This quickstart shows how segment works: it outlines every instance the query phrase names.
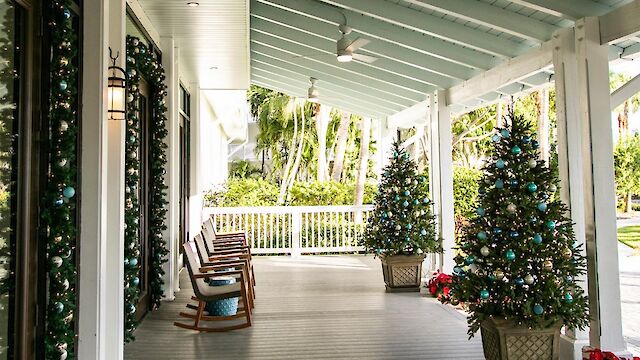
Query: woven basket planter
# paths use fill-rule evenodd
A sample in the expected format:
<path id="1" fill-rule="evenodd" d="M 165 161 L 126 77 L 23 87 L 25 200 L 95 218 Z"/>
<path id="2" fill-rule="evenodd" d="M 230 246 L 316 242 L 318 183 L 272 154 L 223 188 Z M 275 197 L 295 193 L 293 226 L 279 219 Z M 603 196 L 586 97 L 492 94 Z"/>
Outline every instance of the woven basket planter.
<path id="1" fill-rule="evenodd" d="M 559 360 L 559 352 L 560 325 L 553 326 L 545 329 L 530 329 L 525 326 L 516 325 L 513 321 L 502 319 L 489 318 L 481 323 L 481 331 L 484 353 L 486 360 Z"/>
<path id="2" fill-rule="evenodd" d="M 422 264 L 426 256 L 425 254 L 407 256 L 403 255 L 387 256 L 381 255 L 382 269 L 387 292 L 419 292 L 421 283 L 422 268 Z"/>

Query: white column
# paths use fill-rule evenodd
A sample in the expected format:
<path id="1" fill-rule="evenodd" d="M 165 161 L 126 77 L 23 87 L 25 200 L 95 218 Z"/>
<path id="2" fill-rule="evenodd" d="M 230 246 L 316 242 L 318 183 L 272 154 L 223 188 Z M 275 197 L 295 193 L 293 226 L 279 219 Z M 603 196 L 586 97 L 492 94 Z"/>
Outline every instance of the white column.
<path id="1" fill-rule="evenodd" d="M 180 89 L 177 62 L 178 55 L 173 37 L 161 37 L 163 53 L 163 66 L 165 71 L 167 90 L 166 104 L 167 108 L 167 125 L 168 134 L 166 139 L 167 147 L 166 183 L 168 187 L 167 194 L 168 205 L 166 222 L 167 228 L 163 235 L 167 242 L 167 248 L 169 249 L 168 260 L 164 265 L 165 274 L 163 278 L 165 285 L 165 300 L 173 301 L 175 297 L 174 292 L 178 278 L 178 269 L 177 265 L 179 254 L 177 241 L 178 225 L 180 211 L 179 207 L 180 163 L 179 153 L 180 141 L 179 137 L 180 129 L 178 110 L 179 106 L 178 102 Z"/>
<path id="2" fill-rule="evenodd" d="M 77 356 L 81 359 L 107 359 L 106 353 L 107 343 L 101 335 L 105 333 L 106 321 L 105 303 L 107 294 L 105 293 L 106 281 L 101 275 L 106 273 L 106 236 L 108 229 L 106 225 L 107 208 L 106 199 L 107 182 L 105 178 L 106 166 L 107 117 L 106 112 L 106 74 L 108 54 L 107 39 L 108 24 L 106 20 L 109 12 L 106 1 L 94 1 L 83 5 L 83 50 L 93 55 L 81 57 L 83 70 L 82 77 L 83 101 L 81 112 L 82 119 L 82 130 L 80 134 L 82 141 L 80 164 L 83 171 L 79 192 L 82 196 L 80 207 L 81 220 L 79 237 L 80 241 L 79 265 L 82 270 L 79 278 L 78 309 L 76 314 L 79 335 L 78 339 Z"/>
<path id="3" fill-rule="evenodd" d="M 570 199 L 572 217 L 576 223 L 578 241 L 584 235 L 588 260 L 588 291 L 592 321 L 590 329 L 590 344 L 623 355 L 629 355 L 622 335 L 616 219 L 612 129 L 610 122 L 610 100 L 608 82 L 608 66 L 607 45 L 601 45 L 598 18 L 587 18 L 577 21 L 573 40 L 567 31 L 556 34 L 556 54 L 554 58 L 556 69 L 561 71 L 562 78 L 556 77 L 561 101 L 559 119 L 564 116 L 565 135 L 559 127 L 559 142 L 562 138 L 567 152 L 561 151 L 561 175 L 564 179 L 563 185 L 569 189 L 563 191 L 563 198 Z"/>
<path id="4" fill-rule="evenodd" d="M 382 173 L 382 169 L 389 164 L 390 151 L 392 147 L 392 145 L 396 138 L 397 128 L 390 125 L 388 119 L 382 120 L 379 126 L 378 151 L 379 170 L 380 169 L 379 175 L 383 174 Z"/>
<path id="5" fill-rule="evenodd" d="M 560 183 L 560 198 L 569 207 L 571 219 L 574 224 L 573 228 L 577 243 L 585 247 L 585 209 L 581 204 L 585 196 L 585 191 L 583 182 L 582 127 L 579 114 L 579 102 L 576 96 L 566 94 L 574 94 L 577 90 L 577 64 L 575 56 L 574 35 L 574 29 L 565 29 L 554 34 L 554 51 L 553 56 L 556 92 L 557 143 Z M 569 330 L 562 336 L 560 346 L 561 358 L 578 360 L 582 359 L 581 348 L 589 344 L 589 330 Z M 584 289 L 588 289 L 587 276 L 578 279 Z"/>
<path id="6" fill-rule="evenodd" d="M 201 161 L 202 153 L 200 143 L 200 137 L 202 136 L 201 117 L 201 91 L 198 83 L 194 82 L 190 85 L 191 91 L 191 111 L 190 126 L 191 124 L 190 137 L 191 154 L 190 163 L 190 177 L 189 222 L 188 227 L 191 240 L 200 232 L 202 223 L 202 208 L 203 202 L 202 190 L 201 167 L 207 164 Z"/>
<path id="7" fill-rule="evenodd" d="M 454 265 L 455 228 L 454 211 L 453 182 L 452 139 L 450 109 L 446 104 L 444 91 L 438 91 L 430 96 L 430 150 L 430 190 L 433 201 L 437 224 L 437 233 L 442 239 L 443 252 L 440 256 L 439 267 L 443 272 L 451 273 Z"/>

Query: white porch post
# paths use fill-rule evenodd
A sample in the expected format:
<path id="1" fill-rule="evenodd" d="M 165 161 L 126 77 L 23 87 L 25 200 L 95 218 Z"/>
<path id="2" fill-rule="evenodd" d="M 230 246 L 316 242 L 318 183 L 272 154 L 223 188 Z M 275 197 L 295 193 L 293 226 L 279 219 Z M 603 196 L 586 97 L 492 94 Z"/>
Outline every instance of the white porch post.
<path id="1" fill-rule="evenodd" d="M 79 324 L 78 359 L 117 360 L 123 358 L 123 288 L 124 266 L 123 262 L 124 246 L 124 141 L 125 121 L 107 121 L 106 107 L 108 54 L 108 46 L 112 48 L 114 56 L 120 54 L 116 64 L 121 67 L 125 67 L 125 22 L 126 6 L 124 0 L 100 1 L 87 2 L 83 8 L 85 18 L 83 31 L 84 53 L 92 55 L 83 57 L 82 155 L 81 159 L 83 179 L 81 187 L 83 198 L 81 206 L 82 220 L 80 238 L 80 275 L 78 320 Z"/>
<path id="2" fill-rule="evenodd" d="M 568 29 L 555 34 L 554 61 L 558 94 L 558 128 L 560 169 L 563 182 L 562 198 L 569 201 L 572 219 L 575 223 L 577 240 L 585 242 L 588 261 L 588 292 L 590 299 L 590 311 L 593 319 L 590 329 L 590 344 L 623 355 L 628 355 L 622 333 L 616 219 L 612 132 L 610 121 L 610 102 L 608 80 L 608 66 L 607 47 L 600 44 L 600 34 L 598 18 L 586 18 L 577 21 L 574 35 Z M 583 335 L 577 333 L 578 342 L 584 342 Z"/>
<path id="3" fill-rule="evenodd" d="M 165 70 L 167 89 L 166 105 L 167 109 L 167 127 L 168 133 L 166 141 L 168 146 L 167 153 L 167 174 L 166 178 L 168 189 L 167 194 L 168 208 L 166 221 L 167 229 L 162 236 L 166 239 L 169 251 L 167 263 L 164 264 L 165 300 L 173 301 L 175 297 L 174 292 L 178 278 L 178 250 L 177 239 L 179 212 L 179 173 L 180 165 L 179 150 L 180 142 L 179 138 L 180 130 L 178 111 L 179 84 L 177 62 L 178 56 L 173 37 L 161 37 L 163 52 L 163 66 Z"/>
<path id="4" fill-rule="evenodd" d="M 437 233 L 442 239 L 443 253 L 440 257 L 438 267 L 443 272 L 450 273 L 454 266 L 453 258 L 455 242 L 455 231 L 453 185 L 452 138 L 450 112 L 449 108 L 446 104 L 444 91 L 438 91 L 430 96 L 430 142 L 430 190 L 434 205 L 434 213 L 437 223 Z"/>

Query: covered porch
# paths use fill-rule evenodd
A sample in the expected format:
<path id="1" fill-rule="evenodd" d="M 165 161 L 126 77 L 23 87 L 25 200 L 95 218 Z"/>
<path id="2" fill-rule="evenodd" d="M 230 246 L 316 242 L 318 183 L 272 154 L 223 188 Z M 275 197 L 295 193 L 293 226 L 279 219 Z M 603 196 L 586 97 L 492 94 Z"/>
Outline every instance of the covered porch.
<path id="1" fill-rule="evenodd" d="M 177 359 L 190 360 L 214 358 L 221 359 L 484 359 L 479 336 L 469 341 L 466 334 L 466 314 L 451 307 L 440 304 L 435 298 L 419 296 L 415 293 L 386 293 L 383 285 L 380 262 L 371 255 L 303 256 L 297 259 L 286 257 L 255 257 L 256 285 L 256 304 L 252 327 L 241 331 L 213 334 L 191 332 L 173 326 L 173 321 L 181 321 L 178 315 L 193 293 L 185 270 L 180 275 L 181 289 L 174 302 L 166 303 L 157 311 L 149 314 L 135 333 L 137 340 L 125 346 L 125 359 L 145 360 Z"/>

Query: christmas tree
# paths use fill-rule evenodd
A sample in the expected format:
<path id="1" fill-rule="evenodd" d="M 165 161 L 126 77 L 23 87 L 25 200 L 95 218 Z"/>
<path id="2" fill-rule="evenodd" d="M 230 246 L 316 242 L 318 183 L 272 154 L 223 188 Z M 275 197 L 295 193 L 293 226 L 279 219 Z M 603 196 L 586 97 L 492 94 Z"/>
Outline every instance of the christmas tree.
<path id="1" fill-rule="evenodd" d="M 410 158 L 408 153 L 396 142 L 393 146 L 393 154 L 389 165 L 384 170 L 375 201 L 375 209 L 369 220 L 362 243 L 368 250 L 378 255 L 392 256 L 397 255 L 411 255 L 423 253 L 440 251 L 442 245 L 436 235 L 433 215 L 430 208 L 431 203 L 427 195 L 427 181 L 426 177 L 418 175 L 416 164 Z"/>
<path id="2" fill-rule="evenodd" d="M 467 303 L 469 307 L 469 336 L 473 335 L 488 316 L 506 318 L 531 328 L 544 328 L 561 324 L 574 328 L 584 328 L 588 323 L 588 303 L 583 291 L 576 283 L 576 279 L 584 272 L 586 261 L 581 249 L 575 242 L 571 220 L 566 217 L 567 209 L 557 196 L 557 178 L 543 161 L 539 161 L 538 144 L 530 133 L 531 123 L 510 113 L 511 125 L 501 129 L 493 136 L 494 148 L 492 156 L 484 168 L 484 176 L 480 183 L 479 200 L 476 217 L 471 220 L 459 245 L 454 272 L 453 300 Z"/>

